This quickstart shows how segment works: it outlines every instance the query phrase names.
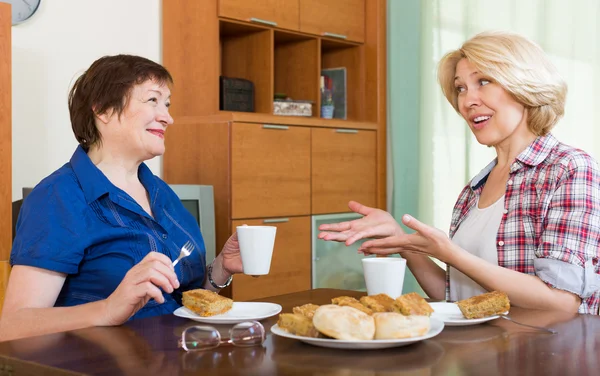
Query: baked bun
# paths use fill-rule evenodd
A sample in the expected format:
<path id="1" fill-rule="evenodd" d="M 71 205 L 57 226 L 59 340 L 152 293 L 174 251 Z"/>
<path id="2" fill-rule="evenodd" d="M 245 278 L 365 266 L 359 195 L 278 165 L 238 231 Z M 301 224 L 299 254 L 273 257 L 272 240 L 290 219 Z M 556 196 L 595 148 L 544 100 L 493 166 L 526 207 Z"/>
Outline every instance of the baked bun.
<path id="1" fill-rule="evenodd" d="M 216 293 L 209 290 L 201 289 L 196 289 L 183 292 L 182 301 L 183 305 L 200 316 L 207 317 L 225 313 L 231 309 L 233 304 L 233 300 L 219 295 Z"/>
<path id="2" fill-rule="evenodd" d="M 373 314 L 376 328 L 375 335 L 375 340 L 394 339 L 400 339 L 421 336 L 427 333 L 430 328 L 430 318 L 427 316 L 416 316 L 418 315 L 407 316 L 394 312 L 382 312 Z"/>
<path id="3" fill-rule="evenodd" d="M 313 319 L 313 324 L 318 331 L 332 338 L 343 340 L 373 340 L 375 332 L 375 323 L 373 317 L 356 309 L 347 306 L 327 305 L 323 305 L 316 310 Z"/>

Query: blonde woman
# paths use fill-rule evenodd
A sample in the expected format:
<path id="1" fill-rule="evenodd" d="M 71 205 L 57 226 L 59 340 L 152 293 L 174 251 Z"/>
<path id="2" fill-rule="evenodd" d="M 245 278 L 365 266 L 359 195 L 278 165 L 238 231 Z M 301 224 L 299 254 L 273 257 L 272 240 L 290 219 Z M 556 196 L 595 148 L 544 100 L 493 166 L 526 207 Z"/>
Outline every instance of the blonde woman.
<path id="1" fill-rule="evenodd" d="M 600 225 L 600 176 L 596 161 L 585 152 L 559 142 L 550 132 L 564 112 L 567 86 L 540 47 L 522 36 L 503 32 L 485 32 L 477 35 L 465 42 L 461 48 L 446 54 L 439 63 L 438 76 L 443 93 L 454 108 L 464 119 L 480 144 L 495 148 L 497 157 L 467 184 L 460 194 L 453 211 L 449 237 L 442 231 L 422 223 L 407 214 L 402 217 L 402 223 L 414 230 L 414 234 L 405 234 L 390 213 L 351 202 L 350 209 L 365 216 L 350 222 L 322 225 L 319 237 L 326 240 L 343 241 L 349 245 L 360 239 L 369 238 L 359 249 L 362 253 L 383 255 L 399 253 L 407 259 L 407 264 L 426 293 L 434 299 L 459 300 L 491 290 L 506 291 L 514 305 L 529 308 L 598 314 L 600 295 L 599 257 Z M 436 258 L 448 264 L 447 273 L 427 256 Z"/>

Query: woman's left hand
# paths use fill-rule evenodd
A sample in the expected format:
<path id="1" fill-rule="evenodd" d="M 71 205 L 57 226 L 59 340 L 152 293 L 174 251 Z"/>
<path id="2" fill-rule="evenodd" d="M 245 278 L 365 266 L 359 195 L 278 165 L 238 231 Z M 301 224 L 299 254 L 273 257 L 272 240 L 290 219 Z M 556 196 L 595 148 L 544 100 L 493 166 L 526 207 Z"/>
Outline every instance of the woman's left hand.
<path id="1" fill-rule="evenodd" d="M 378 239 L 369 240 L 363 243 L 358 251 L 367 254 L 382 254 L 402 253 L 407 252 L 425 254 L 438 259 L 444 262 L 448 262 L 452 252 L 452 242 L 444 232 L 436 228 L 422 223 L 409 215 L 402 216 L 402 223 L 417 232 L 410 234 L 404 234 Z"/>
<path id="2" fill-rule="evenodd" d="M 237 233 L 232 234 L 225 244 L 219 256 L 223 257 L 222 258 L 222 266 L 225 272 L 232 274 L 241 273 L 243 269 L 238 240 Z"/>

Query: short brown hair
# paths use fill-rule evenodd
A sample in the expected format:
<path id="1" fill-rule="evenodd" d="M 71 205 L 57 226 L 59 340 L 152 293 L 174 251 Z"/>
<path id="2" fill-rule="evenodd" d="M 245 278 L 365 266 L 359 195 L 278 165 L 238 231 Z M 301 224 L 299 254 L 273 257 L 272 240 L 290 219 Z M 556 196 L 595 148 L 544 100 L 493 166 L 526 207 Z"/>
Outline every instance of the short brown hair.
<path id="1" fill-rule="evenodd" d="M 485 32 L 476 35 L 465 42 L 460 49 L 447 53 L 441 60 L 438 67 L 438 79 L 444 95 L 456 111 L 460 113 L 458 108 L 457 93 L 454 82 L 456 67 L 461 58 L 465 58 L 477 68 L 479 72 L 495 81 L 500 85 L 528 110 L 527 124 L 530 130 L 538 136 L 547 134 L 563 115 L 567 91 L 567 86 L 555 67 L 541 48 L 534 42 L 520 35 L 507 32 Z"/>
<path id="2" fill-rule="evenodd" d="M 75 82 L 69 93 L 68 101 L 72 128 L 75 136 L 80 145 L 87 151 L 91 146 L 101 142 L 101 136 L 95 124 L 95 118 L 97 114 L 102 114 L 108 111 L 114 111 L 120 117 L 128 103 L 132 88 L 136 85 L 151 80 L 161 84 L 173 84 L 173 79 L 169 72 L 161 65 L 143 57 L 131 55 L 116 55 L 114 56 L 105 56 L 95 61 Z"/>

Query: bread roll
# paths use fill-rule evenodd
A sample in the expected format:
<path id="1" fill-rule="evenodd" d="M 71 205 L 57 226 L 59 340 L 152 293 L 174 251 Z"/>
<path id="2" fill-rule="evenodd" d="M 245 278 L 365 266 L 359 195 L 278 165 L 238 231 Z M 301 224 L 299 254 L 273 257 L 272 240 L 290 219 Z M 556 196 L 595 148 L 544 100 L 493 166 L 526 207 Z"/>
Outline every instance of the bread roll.
<path id="1" fill-rule="evenodd" d="M 406 316 L 399 313 L 391 312 L 384 312 L 380 313 L 375 313 L 373 316 L 376 328 L 375 335 L 375 340 L 394 339 L 401 339 L 421 336 L 427 333 L 430 328 L 430 318 L 427 316 L 418 316 L 416 315 Z"/>
<path id="2" fill-rule="evenodd" d="M 332 338 L 343 340 L 373 340 L 375 332 L 375 325 L 373 317 L 356 309 L 347 306 L 327 305 L 323 305 L 316 310 L 313 319 L 313 323 L 318 331 Z"/>

